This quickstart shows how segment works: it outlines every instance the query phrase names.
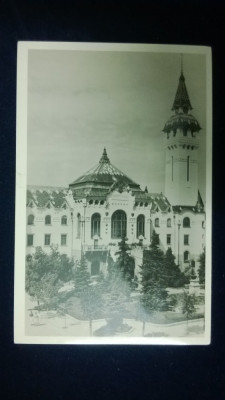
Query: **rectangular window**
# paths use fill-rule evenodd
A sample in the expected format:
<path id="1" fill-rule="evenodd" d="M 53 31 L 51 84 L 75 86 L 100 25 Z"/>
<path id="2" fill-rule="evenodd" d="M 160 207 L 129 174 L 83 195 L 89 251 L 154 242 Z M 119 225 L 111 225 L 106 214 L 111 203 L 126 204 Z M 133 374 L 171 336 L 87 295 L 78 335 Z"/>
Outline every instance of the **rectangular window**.
<path id="1" fill-rule="evenodd" d="M 184 245 L 189 245 L 189 235 L 184 235 Z"/>
<path id="2" fill-rule="evenodd" d="M 67 242 L 67 235 L 65 234 L 61 234 L 61 246 L 66 246 Z"/>
<path id="3" fill-rule="evenodd" d="M 44 240 L 44 244 L 45 246 L 49 246 L 50 245 L 51 235 L 49 234 L 45 234 Z"/>
<path id="4" fill-rule="evenodd" d="M 31 234 L 28 234 L 27 237 L 27 246 L 33 246 L 33 236 L 35 235 Z"/>
<path id="5" fill-rule="evenodd" d="M 171 234 L 167 234 L 167 245 L 171 245 Z"/>

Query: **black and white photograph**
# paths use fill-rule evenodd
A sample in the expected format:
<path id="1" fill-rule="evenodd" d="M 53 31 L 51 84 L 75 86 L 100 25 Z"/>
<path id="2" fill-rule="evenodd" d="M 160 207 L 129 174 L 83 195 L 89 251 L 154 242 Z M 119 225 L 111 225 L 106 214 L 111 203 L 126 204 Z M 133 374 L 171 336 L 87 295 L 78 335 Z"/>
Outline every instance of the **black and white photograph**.
<path id="1" fill-rule="evenodd" d="M 67 344 L 166 344 L 181 345 L 210 344 L 211 320 L 211 225 L 212 165 L 212 97 L 211 52 L 210 47 L 170 45 L 45 42 L 19 42 L 17 65 L 17 138 L 14 328 L 14 343 Z"/>

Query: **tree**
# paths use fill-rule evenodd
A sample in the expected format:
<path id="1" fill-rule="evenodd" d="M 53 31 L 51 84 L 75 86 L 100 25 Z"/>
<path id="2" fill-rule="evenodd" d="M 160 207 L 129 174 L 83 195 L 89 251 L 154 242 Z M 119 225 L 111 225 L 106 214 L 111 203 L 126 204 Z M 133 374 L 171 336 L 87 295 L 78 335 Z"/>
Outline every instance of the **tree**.
<path id="1" fill-rule="evenodd" d="M 150 250 L 143 252 L 143 262 L 141 267 L 141 285 L 140 308 L 140 315 L 143 322 L 143 332 L 144 330 L 145 320 L 150 312 L 166 310 L 168 309 L 167 300 L 167 291 L 165 290 L 167 285 L 167 276 L 165 275 L 164 260 L 164 255 L 163 251 L 159 248 L 158 239 L 158 235 L 153 231 L 152 240 L 150 246 Z"/>
<path id="2" fill-rule="evenodd" d="M 101 314 L 103 301 L 102 303 L 102 297 L 101 292 L 99 289 L 98 284 L 94 286 L 87 286 L 81 294 L 80 297 L 80 302 L 83 312 L 84 318 L 88 319 L 89 321 L 89 333 L 91 337 L 92 335 L 92 323 L 93 319 L 98 318 Z"/>
<path id="3" fill-rule="evenodd" d="M 171 248 L 169 247 L 166 252 L 164 258 L 164 267 L 165 277 L 167 282 L 167 286 L 170 287 L 175 287 L 175 288 L 183 286 L 186 282 L 187 284 L 187 280 L 185 276 L 181 271 L 179 267 L 175 262 L 175 257 L 172 252 Z"/>
<path id="4" fill-rule="evenodd" d="M 196 310 L 195 303 L 196 305 L 196 298 L 195 294 L 190 294 L 185 291 L 184 291 L 183 295 L 182 304 L 182 312 L 186 317 L 187 325 L 188 327 L 188 321 L 195 312 Z"/>
<path id="5" fill-rule="evenodd" d="M 74 292 L 75 296 L 80 297 L 81 297 L 82 293 L 89 287 L 90 283 L 90 275 L 88 271 L 86 259 L 84 255 L 82 254 L 81 258 L 76 264 L 74 276 L 74 285 L 75 289 Z"/>
<path id="6" fill-rule="evenodd" d="M 41 247 L 36 248 L 35 254 L 26 256 L 26 281 L 25 286 L 26 292 L 38 302 L 38 306 L 41 302 L 49 307 L 52 303 L 53 299 L 57 300 L 59 290 L 64 284 L 64 283 L 69 281 L 72 277 L 73 263 L 66 255 L 62 255 L 58 252 L 57 247 L 52 246 L 50 254 L 46 254 Z"/>
<path id="7" fill-rule="evenodd" d="M 199 283 L 201 284 L 205 284 L 205 247 L 203 251 L 200 255 L 199 258 L 199 260 L 198 260 L 200 264 L 199 265 L 198 273 L 199 279 Z"/>
<path id="8" fill-rule="evenodd" d="M 128 253 L 130 250 L 130 248 L 126 242 L 127 242 L 127 238 L 126 238 L 125 234 L 123 234 L 120 242 L 118 243 L 119 249 L 116 253 L 118 257 L 116 262 L 114 266 L 114 268 L 118 270 L 122 279 L 130 284 L 132 280 L 134 277 L 134 260 Z"/>

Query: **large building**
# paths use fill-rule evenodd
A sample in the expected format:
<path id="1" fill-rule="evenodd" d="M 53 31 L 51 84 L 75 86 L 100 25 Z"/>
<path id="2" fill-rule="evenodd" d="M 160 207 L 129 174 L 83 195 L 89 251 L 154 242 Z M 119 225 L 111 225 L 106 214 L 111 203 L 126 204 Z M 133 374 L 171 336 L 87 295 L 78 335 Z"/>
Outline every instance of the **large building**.
<path id="1" fill-rule="evenodd" d="M 36 246 L 41 246 L 45 251 L 49 251 L 52 244 L 58 245 L 59 251 L 79 260 L 83 251 L 87 257 L 90 273 L 94 275 L 107 270 L 107 258 L 110 253 L 113 258 L 122 235 L 126 234 L 135 262 L 135 274 L 138 275 L 138 266 L 142 263 L 143 250 L 149 246 L 153 230 L 158 234 L 159 243 L 164 252 L 170 246 L 182 271 L 190 264 L 197 269 L 199 256 L 202 252 L 205 244 L 205 218 L 204 205 L 198 188 L 198 172 L 199 160 L 198 151 L 199 143 L 198 136 L 201 129 L 199 123 L 191 113 L 192 108 L 186 87 L 182 70 L 172 109 L 173 115 L 166 123 L 163 130 L 165 151 L 165 193 L 148 193 L 147 187 L 143 191 L 139 185 L 112 164 L 105 148 L 97 165 L 70 184 L 69 188 L 33 187 L 28 187 L 27 196 L 27 253 L 33 253 Z"/>

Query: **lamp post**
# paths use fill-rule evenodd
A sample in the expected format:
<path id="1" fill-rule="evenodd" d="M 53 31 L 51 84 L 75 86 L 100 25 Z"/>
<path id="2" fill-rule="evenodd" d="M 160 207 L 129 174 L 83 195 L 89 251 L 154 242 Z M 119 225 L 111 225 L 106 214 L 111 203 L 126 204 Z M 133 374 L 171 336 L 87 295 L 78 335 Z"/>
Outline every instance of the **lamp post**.
<path id="1" fill-rule="evenodd" d="M 177 223 L 178 227 L 178 267 L 180 264 L 179 256 L 180 250 L 180 230 L 181 224 L 179 219 L 178 221 L 178 225 Z"/>

